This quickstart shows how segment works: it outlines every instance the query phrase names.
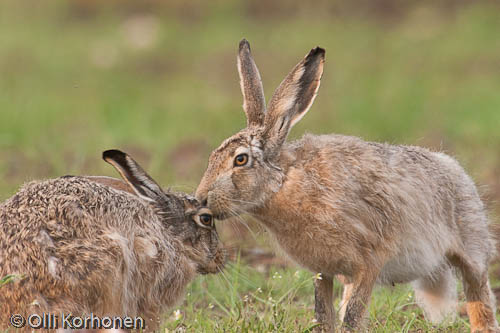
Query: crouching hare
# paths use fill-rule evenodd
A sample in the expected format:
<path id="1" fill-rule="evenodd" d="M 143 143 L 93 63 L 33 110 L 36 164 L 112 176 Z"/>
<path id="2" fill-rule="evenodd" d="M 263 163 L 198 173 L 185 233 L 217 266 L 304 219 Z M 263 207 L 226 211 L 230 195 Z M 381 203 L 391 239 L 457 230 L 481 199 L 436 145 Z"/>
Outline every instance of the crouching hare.
<path id="1" fill-rule="evenodd" d="M 444 154 L 417 147 L 368 142 L 356 137 L 337 135 L 306 135 L 295 142 L 285 142 L 290 130 L 308 111 L 318 91 L 323 70 L 325 51 L 318 47 L 313 49 L 292 70 L 276 90 L 266 108 L 260 75 L 251 55 L 249 43 L 244 39 L 239 45 L 238 67 L 244 102 L 243 107 L 247 117 L 247 127 L 223 142 L 210 156 L 207 169 L 196 192 L 197 199 L 211 209 L 216 218 L 222 219 L 243 213 L 253 215 L 268 229 L 282 249 L 295 261 L 313 272 L 323 274 L 315 283 L 316 318 L 322 325 L 317 330 L 334 331 L 334 313 L 332 302 L 332 278 L 339 274 L 346 285 L 340 311 L 343 331 L 360 329 L 374 284 L 412 283 L 418 300 L 429 320 L 438 322 L 455 311 L 457 301 L 454 268 L 461 273 L 472 331 L 487 332 L 496 331 L 495 305 L 488 279 L 488 265 L 494 251 L 494 244 L 488 230 L 488 220 L 474 183 L 455 160 Z"/>
<path id="2" fill-rule="evenodd" d="M 185 287 L 197 273 L 217 273 L 224 265 L 224 253 L 218 242 L 218 237 L 210 209 L 201 206 L 195 198 L 181 193 L 166 192 L 129 156 L 117 150 L 103 152 L 103 158 L 117 169 L 125 181 L 107 177 L 79 177 L 69 176 L 26 184 L 12 197 L 0 205 L 0 276 L 14 274 L 23 276 L 18 281 L 3 286 L 0 291 L 0 330 L 8 328 L 10 316 L 14 314 L 24 315 L 50 313 L 58 316 L 59 329 L 63 328 L 61 315 L 70 313 L 75 316 L 143 317 L 147 332 L 157 328 L 160 314 L 181 298 Z"/>

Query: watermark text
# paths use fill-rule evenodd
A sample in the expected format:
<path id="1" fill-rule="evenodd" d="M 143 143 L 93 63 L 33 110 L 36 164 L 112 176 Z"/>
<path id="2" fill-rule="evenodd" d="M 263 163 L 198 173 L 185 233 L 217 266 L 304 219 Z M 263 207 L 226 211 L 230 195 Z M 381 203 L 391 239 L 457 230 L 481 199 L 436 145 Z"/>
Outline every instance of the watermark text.
<path id="1" fill-rule="evenodd" d="M 112 316 L 105 316 L 101 317 L 97 316 L 92 313 L 86 316 L 75 316 L 70 313 L 62 313 L 58 314 L 52 313 L 44 313 L 40 314 L 32 314 L 25 317 L 18 314 L 13 314 L 10 318 L 10 323 L 13 327 L 18 328 L 27 327 L 31 329 L 42 329 L 46 330 L 63 328 L 61 329 L 146 329 L 145 320 L 141 317 L 131 317 L 127 316 L 123 317 Z"/>

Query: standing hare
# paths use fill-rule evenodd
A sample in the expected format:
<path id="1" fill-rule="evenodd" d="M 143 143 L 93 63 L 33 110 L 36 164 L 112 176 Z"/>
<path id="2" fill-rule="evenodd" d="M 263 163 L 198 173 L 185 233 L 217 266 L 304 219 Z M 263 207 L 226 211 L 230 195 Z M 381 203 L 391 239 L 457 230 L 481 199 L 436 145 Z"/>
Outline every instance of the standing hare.
<path id="1" fill-rule="evenodd" d="M 285 142 L 290 130 L 308 111 L 318 91 L 323 70 L 325 50 L 315 47 L 292 70 L 276 90 L 266 109 L 261 79 L 246 39 L 239 44 L 238 67 L 248 126 L 223 142 L 210 156 L 207 169 L 196 192 L 196 198 L 211 209 L 215 217 L 221 219 L 244 213 L 254 216 L 267 228 L 280 246 L 293 260 L 312 271 L 323 275 L 315 283 L 315 298 L 316 318 L 322 325 L 316 330 L 332 331 L 334 327 L 333 293 L 332 278 L 340 274 L 346 284 L 341 309 L 344 330 L 359 329 L 375 283 L 388 284 L 413 282 L 417 298 L 429 320 L 437 323 L 455 311 L 457 299 L 453 267 L 461 272 L 472 331 L 490 332 L 496 330 L 495 305 L 488 279 L 488 265 L 494 251 L 494 244 L 488 230 L 488 220 L 474 183 L 455 160 L 445 154 L 418 147 L 366 142 L 356 137 L 337 135 L 306 135 L 297 141 Z"/>
<path id="2" fill-rule="evenodd" d="M 103 158 L 119 171 L 125 182 L 107 177 L 78 177 L 68 176 L 24 185 L 15 195 L 0 205 L 0 276 L 13 274 L 23 276 L 19 281 L 2 286 L 0 293 L 0 330 L 7 329 L 12 314 L 24 315 L 51 313 L 59 316 L 59 329 L 62 324 L 61 313 L 70 313 L 76 316 L 142 316 L 148 332 L 154 329 L 162 312 L 179 300 L 185 287 L 197 273 L 215 273 L 223 267 L 224 258 L 210 210 L 201 206 L 195 198 L 181 193 L 164 192 L 150 176 L 129 156 L 117 150 L 103 152 Z"/>

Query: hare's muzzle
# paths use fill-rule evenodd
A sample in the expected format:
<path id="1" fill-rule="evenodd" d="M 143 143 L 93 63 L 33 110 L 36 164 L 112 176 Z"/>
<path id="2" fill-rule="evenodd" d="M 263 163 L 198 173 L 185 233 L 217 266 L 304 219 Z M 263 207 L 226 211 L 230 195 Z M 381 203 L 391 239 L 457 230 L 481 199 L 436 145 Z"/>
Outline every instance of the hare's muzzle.
<path id="1" fill-rule="evenodd" d="M 208 263 L 206 265 L 200 266 L 197 268 L 198 273 L 205 275 L 206 274 L 214 274 L 218 273 L 223 270 L 226 262 L 227 257 L 226 256 L 226 252 L 223 248 L 219 248 L 216 253 L 213 259 Z"/>

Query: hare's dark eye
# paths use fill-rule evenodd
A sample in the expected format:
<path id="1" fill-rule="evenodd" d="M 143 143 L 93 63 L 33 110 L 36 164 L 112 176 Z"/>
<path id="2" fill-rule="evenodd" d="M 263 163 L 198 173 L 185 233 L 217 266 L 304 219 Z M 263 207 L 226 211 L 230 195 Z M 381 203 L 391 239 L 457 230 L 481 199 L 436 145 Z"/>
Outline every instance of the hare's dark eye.
<path id="1" fill-rule="evenodd" d="M 246 154 L 240 154 L 235 157 L 234 164 L 236 166 L 243 166 L 247 164 L 248 162 L 248 155 Z"/>
<path id="2" fill-rule="evenodd" d="M 202 214 L 199 216 L 200 220 L 201 223 L 206 226 L 211 226 L 213 218 L 211 214 L 210 214 L 204 213 L 206 214 Z"/>

